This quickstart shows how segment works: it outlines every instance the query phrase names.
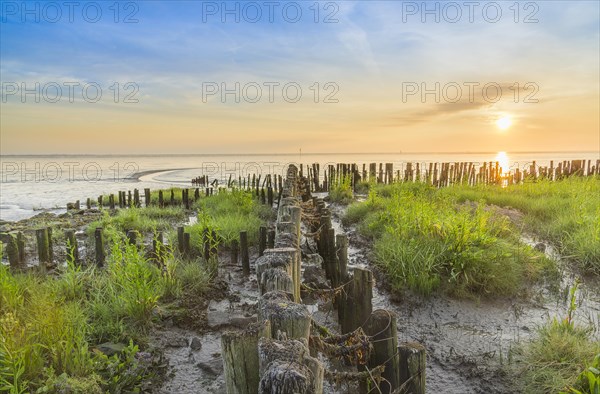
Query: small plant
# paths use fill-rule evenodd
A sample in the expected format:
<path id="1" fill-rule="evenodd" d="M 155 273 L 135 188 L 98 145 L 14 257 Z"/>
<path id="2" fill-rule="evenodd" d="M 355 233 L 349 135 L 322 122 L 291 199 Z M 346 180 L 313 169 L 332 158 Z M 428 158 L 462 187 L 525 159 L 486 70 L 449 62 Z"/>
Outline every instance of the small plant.
<path id="1" fill-rule="evenodd" d="M 330 200 L 341 204 L 349 204 L 354 198 L 351 181 L 353 179 L 349 176 L 344 176 L 337 182 L 331 185 L 329 193 Z"/>
<path id="2" fill-rule="evenodd" d="M 569 306 L 566 317 L 561 320 L 555 318 L 539 329 L 539 336 L 527 346 L 525 353 L 525 372 L 524 379 L 527 392 L 586 394 L 596 394 L 600 388 L 598 384 L 598 361 L 600 357 L 600 344 L 592 338 L 592 328 L 577 326 L 574 321 L 574 315 L 577 309 L 576 296 L 579 282 L 578 279 L 569 291 Z"/>

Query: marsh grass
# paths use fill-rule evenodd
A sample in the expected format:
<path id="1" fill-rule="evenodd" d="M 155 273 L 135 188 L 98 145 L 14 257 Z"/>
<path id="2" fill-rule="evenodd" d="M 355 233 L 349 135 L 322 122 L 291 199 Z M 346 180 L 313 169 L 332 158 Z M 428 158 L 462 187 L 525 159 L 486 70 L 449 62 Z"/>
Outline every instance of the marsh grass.
<path id="1" fill-rule="evenodd" d="M 487 204 L 517 209 L 524 214 L 523 223 L 526 229 L 544 239 L 552 241 L 558 248 L 561 255 L 588 272 L 600 275 L 600 177 L 572 177 L 558 181 L 541 180 L 537 181 L 531 180 L 519 185 L 512 185 L 505 188 L 481 185 L 473 187 L 450 187 L 440 192 L 454 195 L 460 201 L 482 201 Z"/>
<path id="2" fill-rule="evenodd" d="M 373 249 L 376 261 L 389 275 L 391 284 L 396 290 L 409 289 L 424 294 L 429 294 L 439 288 L 459 296 L 500 295 L 510 296 L 519 294 L 527 284 L 555 271 L 553 263 L 519 240 L 519 232 L 507 218 L 479 204 L 463 204 L 456 196 L 424 184 L 416 183 L 403 183 L 372 188 L 366 201 L 351 205 L 343 219 L 346 224 L 357 223 L 360 232 L 374 241 Z"/>
<path id="3" fill-rule="evenodd" d="M 350 176 L 345 176 L 335 183 L 330 186 L 329 196 L 332 202 L 335 202 L 341 204 L 348 204 L 354 200 L 354 194 L 352 189 L 351 178 Z"/>
<path id="4" fill-rule="evenodd" d="M 570 305 L 567 316 L 561 320 L 554 318 L 538 330 L 538 336 L 524 347 L 524 391 L 528 393 L 552 394 L 557 393 L 569 393 L 574 394 L 585 393 L 596 394 L 600 388 L 600 343 L 593 336 L 595 328 L 576 325 L 573 319 L 577 307 L 575 294 L 578 286 L 578 282 L 570 289 Z"/>
<path id="5" fill-rule="evenodd" d="M 116 240 L 112 245 L 105 269 L 83 268 L 67 262 L 56 277 L 33 273 L 11 273 L 8 267 L 0 265 L 0 391 L 13 393 L 44 392 L 99 393 L 106 392 L 137 392 L 152 372 L 145 366 L 140 365 L 135 356 L 138 344 L 144 345 L 149 331 L 159 317 L 160 302 L 178 297 L 201 297 L 210 285 L 211 275 L 206 266 L 197 261 L 187 262 L 179 261 L 167 250 L 166 260 L 167 274 L 163 274 L 155 265 L 149 262 L 138 248 Z M 120 354 L 108 358 L 93 348 L 103 342 L 126 343 L 131 344 Z"/>
<path id="6" fill-rule="evenodd" d="M 185 211 L 180 207 L 166 207 L 162 208 L 156 207 L 147 207 L 145 208 L 134 208 L 122 209 L 117 211 L 111 215 L 108 211 L 104 211 L 102 218 L 89 224 L 86 231 L 89 237 L 93 236 L 95 228 L 102 227 L 108 235 L 110 240 L 119 240 L 120 234 L 124 234 L 126 230 L 135 230 L 142 234 L 151 232 L 167 230 L 171 228 L 177 223 L 186 219 Z"/>
<path id="7" fill-rule="evenodd" d="M 249 245 L 257 244 L 259 227 L 274 217 L 274 212 L 270 206 L 260 204 L 251 191 L 235 190 L 222 190 L 218 194 L 200 199 L 193 205 L 198 211 L 198 223 L 188 227 L 191 234 L 191 243 L 193 248 L 202 249 L 204 229 L 208 229 L 210 234 L 214 229 L 218 238 L 210 241 L 215 245 L 223 245 L 230 248 L 233 239 L 238 240 L 240 231 L 248 231 Z"/>

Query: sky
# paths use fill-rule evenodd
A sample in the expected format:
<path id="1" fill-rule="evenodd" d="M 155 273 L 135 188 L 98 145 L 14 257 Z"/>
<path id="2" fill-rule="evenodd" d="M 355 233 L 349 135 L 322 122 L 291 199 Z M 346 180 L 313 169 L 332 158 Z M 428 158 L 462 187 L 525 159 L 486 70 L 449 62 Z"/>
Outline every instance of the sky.
<path id="1" fill-rule="evenodd" d="M 260 1 L 50 1 L 1 1 L 0 19 L 0 154 L 286 153 L 302 152 L 397 152 L 600 151 L 600 10 L 598 1 L 456 1 Z"/>

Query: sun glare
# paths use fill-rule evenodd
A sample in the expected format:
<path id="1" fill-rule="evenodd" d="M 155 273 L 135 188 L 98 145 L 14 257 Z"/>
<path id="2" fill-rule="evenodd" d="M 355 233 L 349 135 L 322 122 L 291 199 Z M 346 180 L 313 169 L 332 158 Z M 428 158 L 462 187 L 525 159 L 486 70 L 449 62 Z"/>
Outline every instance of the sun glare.
<path id="1" fill-rule="evenodd" d="M 502 151 L 498 152 L 496 156 L 495 161 L 497 161 L 502 170 L 501 172 L 504 174 L 509 172 L 510 163 L 509 158 L 506 152 Z"/>
<path id="2" fill-rule="evenodd" d="M 501 130 L 505 130 L 509 128 L 512 124 L 512 123 L 511 119 L 507 116 L 506 116 L 499 118 L 496 122 L 497 127 L 501 129 Z"/>

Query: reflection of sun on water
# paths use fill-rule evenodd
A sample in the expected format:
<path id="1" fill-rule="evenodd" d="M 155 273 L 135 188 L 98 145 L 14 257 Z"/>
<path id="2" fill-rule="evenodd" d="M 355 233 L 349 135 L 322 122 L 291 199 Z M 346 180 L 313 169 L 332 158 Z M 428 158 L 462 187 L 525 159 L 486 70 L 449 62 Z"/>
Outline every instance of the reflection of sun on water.
<path id="1" fill-rule="evenodd" d="M 509 173 L 510 167 L 510 163 L 509 158 L 506 152 L 502 151 L 496 155 L 495 161 L 497 161 L 502 170 L 501 171 L 503 175 L 505 175 Z"/>

